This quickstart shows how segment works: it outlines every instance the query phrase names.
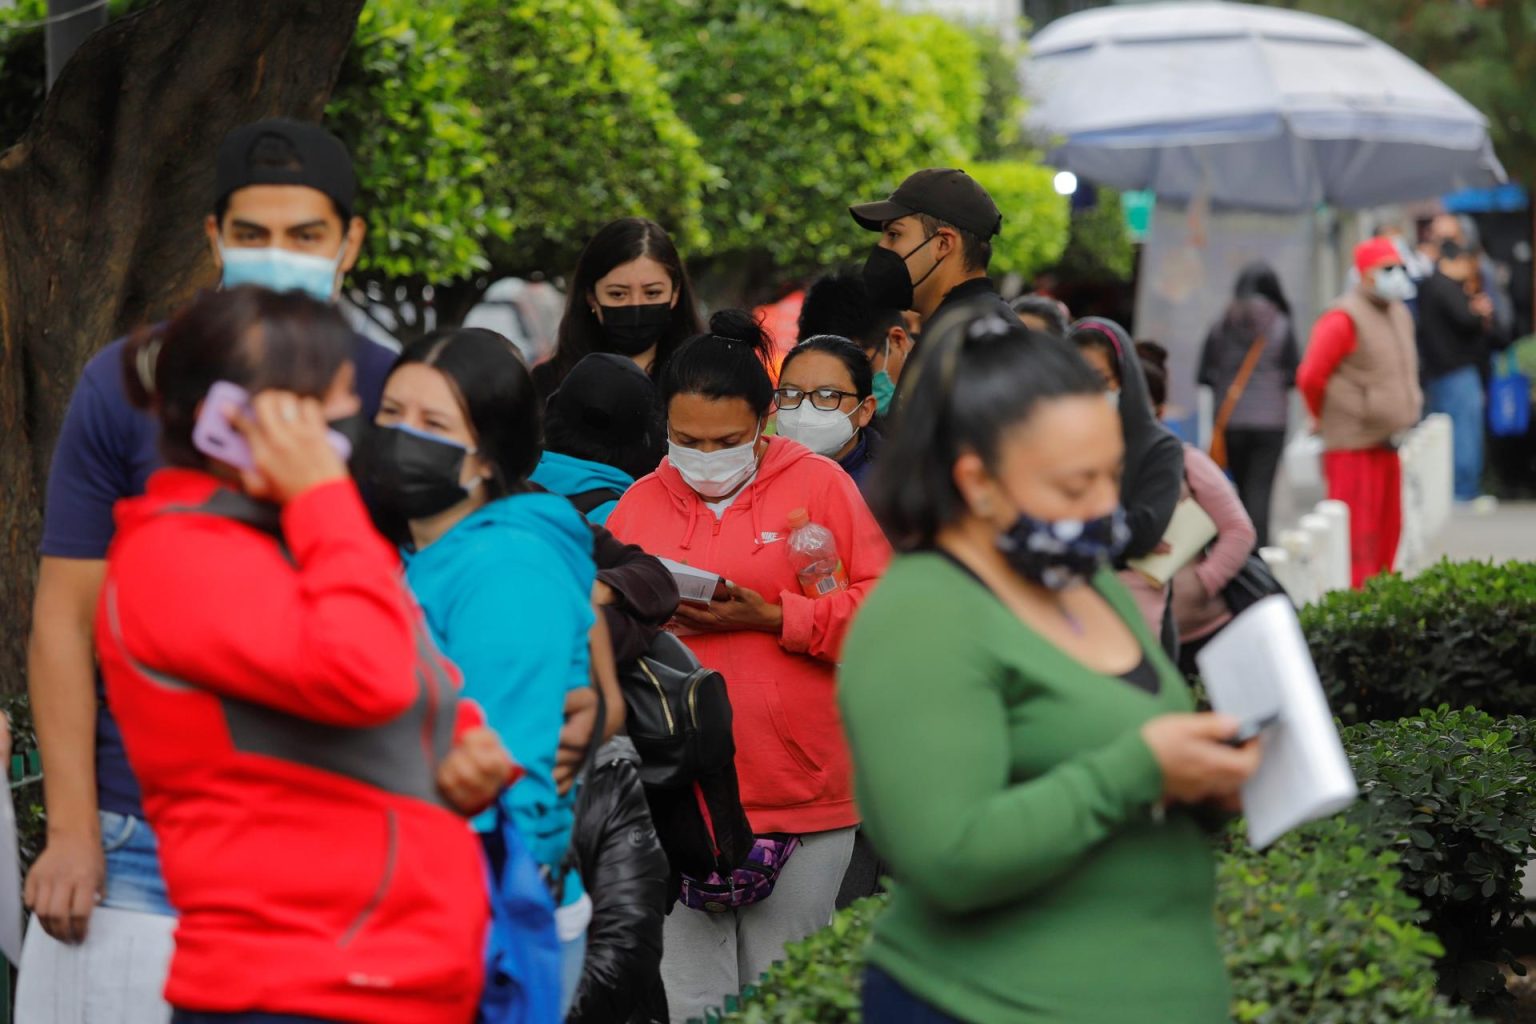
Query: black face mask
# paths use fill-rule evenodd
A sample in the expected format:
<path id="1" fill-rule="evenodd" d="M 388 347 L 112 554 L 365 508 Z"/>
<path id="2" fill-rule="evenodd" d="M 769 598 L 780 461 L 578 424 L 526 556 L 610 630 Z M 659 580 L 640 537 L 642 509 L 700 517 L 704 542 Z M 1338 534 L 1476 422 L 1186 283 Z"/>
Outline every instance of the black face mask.
<path id="1" fill-rule="evenodd" d="M 333 431 L 345 438 L 349 444 L 355 460 L 371 425 L 369 421 L 363 414 L 359 413 L 327 422 L 327 426 Z"/>
<path id="2" fill-rule="evenodd" d="M 374 428 L 366 434 L 355 462 L 355 471 L 368 497 L 382 512 L 409 520 L 427 518 L 447 510 L 465 499 L 469 492 L 460 482 L 464 461 L 471 452 L 460 445 L 402 426 Z"/>
<path id="3" fill-rule="evenodd" d="M 872 304 L 879 307 L 906 311 L 913 308 L 915 287 L 923 283 L 937 268 L 941 260 L 937 262 L 916 282 L 912 281 L 906 264 L 908 259 L 936 238 L 934 233 L 904 256 L 878 245 L 873 248 L 862 271 L 862 277 Z"/>
<path id="4" fill-rule="evenodd" d="M 668 302 L 650 304 L 615 306 L 599 304 L 602 315 L 601 323 L 612 352 L 629 357 L 638 356 L 656 345 L 672 320 L 672 307 Z"/>

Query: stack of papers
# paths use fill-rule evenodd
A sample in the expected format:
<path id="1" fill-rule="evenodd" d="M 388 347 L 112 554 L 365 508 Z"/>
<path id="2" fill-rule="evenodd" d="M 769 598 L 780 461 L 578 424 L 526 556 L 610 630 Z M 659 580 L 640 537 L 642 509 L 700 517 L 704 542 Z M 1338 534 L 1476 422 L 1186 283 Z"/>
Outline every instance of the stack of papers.
<path id="1" fill-rule="evenodd" d="M 1241 791 L 1250 844 L 1262 850 L 1294 827 L 1341 811 L 1355 800 L 1359 793 L 1294 609 L 1286 596 L 1278 595 L 1261 600 L 1231 622 L 1196 657 L 1214 709 L 1250 723 L 1277 713 L 1277 721 L 1262 732 L 1263 763 Z"/>

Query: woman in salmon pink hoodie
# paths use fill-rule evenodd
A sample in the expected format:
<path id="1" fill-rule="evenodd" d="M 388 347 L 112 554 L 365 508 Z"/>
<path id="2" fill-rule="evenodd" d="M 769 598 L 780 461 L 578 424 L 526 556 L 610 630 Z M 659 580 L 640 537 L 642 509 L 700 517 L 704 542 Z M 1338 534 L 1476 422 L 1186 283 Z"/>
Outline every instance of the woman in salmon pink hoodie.
<path id="1" fill-rule="evenodd" d="M 854 805 L 848 753 L 834 699 L 835 667 L 846 630 L 889 558 L 889 546 L 850 478 L 833 462 L 785 438 L 763 436 L 774 388 L 763 363 L 769 344 L 760 327 L 743 311 L 715 313 L 709 331 L 682 346 L 662 376 L 661 393 L 668 420 L 669 455 L 658 469 L 627 491 L 607 523 L 617 537 L 662 557 L 717 573 L 728 582 L 729 598 L 680 608 L 674 626 L 704 664 L 723 673 L 730 693 L 742 800 L 755 834 L 775 840 L 774 860 L 789 852 L 770 895 L 754 904 L 706 910 L 680 906 L 666 919 L 662 972 L 674 1022 L 700 1016 L 753 981 L 793 943 L 826 924 L 850 857 L 858 815 Z M 789 556 L 790 517 L 799 510 L 833 534 L 847 584 L 815 599 L 804 595 Z"/>

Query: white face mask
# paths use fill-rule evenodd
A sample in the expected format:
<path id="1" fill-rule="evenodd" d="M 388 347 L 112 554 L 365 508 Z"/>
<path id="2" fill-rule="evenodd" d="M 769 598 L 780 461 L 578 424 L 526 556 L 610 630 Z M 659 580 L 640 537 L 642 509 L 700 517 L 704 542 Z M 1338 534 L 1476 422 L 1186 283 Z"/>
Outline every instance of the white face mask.
<path id="1" fill-rule="evenodd" d="M 1416 297 L 1416 288 L 1405 267 L 1391 267 L 1376 271 L 1371 292 L 1377 297 L 1385 301 L 1408 301 Z"/>
<path id="2" fill-rule="evenodd" d="M 845 414 L 838 410 L 817 410 L 807 396 L 796 409 L 780 409 L 777 415 L 778 433 L 805 446 L 817 454 L 832 457 L 853 438 L 855 432 L 850 413 Z"/>
<path id="3" fill-rule="evenodd" d="M 707 452 L 683 446 L 669 440 L 668 459 L 689 486 L 706 500 L 716 500 L 731 494 L 743 484 L 755 471 L 757 462 L 755 449 L 759 434 L 755 433 L 752 441 L 739 446 Z"/>

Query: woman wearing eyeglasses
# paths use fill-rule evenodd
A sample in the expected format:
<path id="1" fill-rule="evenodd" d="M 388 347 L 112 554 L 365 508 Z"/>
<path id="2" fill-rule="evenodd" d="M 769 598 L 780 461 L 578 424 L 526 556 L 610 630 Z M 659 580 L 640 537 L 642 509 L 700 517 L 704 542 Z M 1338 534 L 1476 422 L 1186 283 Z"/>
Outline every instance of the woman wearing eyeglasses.
<path id="1" fill-rule="evenodd" d="M 871 424 L 876 412 L 871 363 L 861 348 L 850 340 L 834 335 L 818 335 L 807 339 L 789 352 L 781 365 L 779 387 L 775 393 L 777 434 L 800 443 L 814 452 L 836 461 L 863 491 L 883 440 Z"/>
<path id="2" fill-rule="evenodd" d="M 780 871 L 771 894 L 759 902 L 711 911 L 680 904 L 665 921 L 662 973 L 674 1022 L 701 1016 L 756 979 L 792 943 L 827 924 L 851 855 L 858 813 L 854 805 L 848 755 L 834 699 L 835 668 L 846 630 L 889 558 L 889 546 L 848 475 L 799 444 L 762 434 L 775 395 L 763 361 L 769 345 L 760 327 L 745 312 L 724 311 L 711 318 L 710 332 L 685 342 L 661 374 L 661 395 L 668 422 L 669 453 L 658 469 L 626 492 L 606 523 L 614 535 L 651 553 L 719 574 L 730 583 L 727 599 L 679 607 L 674 625 L 702 662 L 724 674 L 730 693 L 741 799 L 755 834 L 777 842 Z M 803 593 L 787 550 L 791 515 L 800 509 L 833 534 L 848 586 L 814 598 Z"/>

